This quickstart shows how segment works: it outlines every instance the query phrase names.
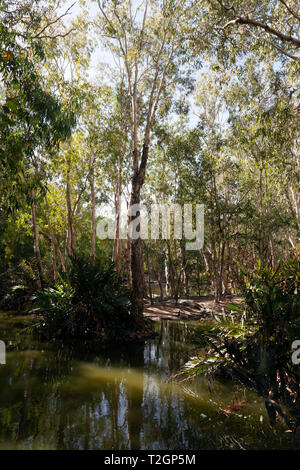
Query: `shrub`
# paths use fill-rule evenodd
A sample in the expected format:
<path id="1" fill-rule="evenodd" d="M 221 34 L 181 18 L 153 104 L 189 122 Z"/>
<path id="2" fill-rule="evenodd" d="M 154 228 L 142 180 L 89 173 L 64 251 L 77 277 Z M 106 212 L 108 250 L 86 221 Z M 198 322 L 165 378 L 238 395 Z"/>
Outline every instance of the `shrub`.
<path id="1" fill-rule="evenodd" d="M 39 325 L 42 332 L 49 338 L 76 338 L 85 339 L 118 336 L 131 324 L 131 303 L 123 281 L 114 269 L 113 263 L 106 263 L 103 259 L 99 259 L 94 265 L 86 258 L 78 258 L 72 257 L 66 274 L 60 276 L 60 282 L 53 287 L 45 289 L 36 293 L 32 312 L 42 315 L 43 319 Z"/>
<path id="2" fill-rule="evenodd" d="M 0 275 L 0 308 L 4 310 L 23 310 L 30 302 L 31 297 L 36 289 L 37 273 L 35 264 L 35 260 L 30 259 L 29 261 L 22 260 L 15 268 L 11 268 Z"/>
<path id="3" fill-rule="evenodd" d="M 295 255 L 280 268 L 274 271 L 269 267 L 261 268 L 260 263 L 257 272 L 245 281 L 245 306 L 247 317 L 251 319 L 251 324 L 246 334 L 224 334 L 205 337 L 206 353 L 203 358 L 196 357 L 187 364 L 187 372 L 191 375 L 204 372 L 209 373 L 221 371 L 237 380 L 247 387 L 251 388 L 264 398 L 271 425 L 275 426 L 278 414 L 282 417 L 289 428 L 299 434 L 300 424 L 300 394 L 299 387 L 300 375 L 299 367 L 292 363 L 292 353 L 291 348 L 293 341 L 300 338 L 299 257 Z"/>
<path id="4" fill-rule="evenodd" d="M 293 337 L 295 328 L 299 325 L 299 315 L 300 311 L 299 296 L 299 279 L 300 275 L 299 264 L 299 260 L 296 256 L 286 261 L 282 268 L 275 271 L 270 267 L 261 268 L 259 263 L 257 271 L 251 278 L 245 280 L 246 289 L 244 293 L 247 308 L 250 313 L 256 320 L 261 334 L 266 343 L 273 343 L 280 344 L 286 338 L 289 342 Z"/>

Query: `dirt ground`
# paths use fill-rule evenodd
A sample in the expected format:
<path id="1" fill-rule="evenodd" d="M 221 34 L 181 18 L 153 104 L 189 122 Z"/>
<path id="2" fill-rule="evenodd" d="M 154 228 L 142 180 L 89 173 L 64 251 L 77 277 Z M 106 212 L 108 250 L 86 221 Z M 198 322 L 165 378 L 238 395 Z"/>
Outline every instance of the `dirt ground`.
<path id="1" fill-rule="evenodd" d="M 231 309 L 226 305 L 229 303 L 237 305 L 241 304 L 244 298 L 236 296 L 224 299 L 217 304 L 211 296 L 206 296 L 204 297 L 196 297 L 182 298 L 178 300 L 178 304 L 176 305 L 175 300 L 168 298 L 162 301 L 158 298 L 153 299 L 155 304 L 151 305 L 148 299 L 145 304 L 144 316 L 152 319 L 153 320 L 165 319 L 172 320 L 186 320 L 197 321 L 210 318 L 212 316 L 212 312 L 216 315 L 222 315 L 222 309 L 229 313 Z"/>

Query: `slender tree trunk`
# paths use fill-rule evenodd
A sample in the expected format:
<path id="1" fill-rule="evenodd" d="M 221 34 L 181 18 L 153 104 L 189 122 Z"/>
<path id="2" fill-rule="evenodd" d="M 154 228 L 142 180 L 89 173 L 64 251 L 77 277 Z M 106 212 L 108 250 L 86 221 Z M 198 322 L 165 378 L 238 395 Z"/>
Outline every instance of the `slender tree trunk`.
<path id="1" fill-rule="evenodd" d="M 90 176 L 91 198 L 91 260 L 92 264 L 94 264 L 96 259 L 96 226 L 95 219 L 96 221 L 95 196 L 94 166 L 94 162 L 93 160 L 91 167 Z"/>
<path id="2" fill-rule="evenodd" d="M 273 269 L 275 269 L 276 263 L 276 259 L 274 243 L 273 235 L 274 234 L 270 233 L 270 243 L 271 261 L 271 265 Z"/>
<path id="3" fill-rule="evenodd" d="M 220 248 L 219 265 L 217 280 L 216 299 L 214 299 L 218 302 L 219 302 L 222 296 L 223 292 L 223 278 L 224 264 L 225 246 L 225 242 L 223 241 L 222 240 Z"/>
<path id="4" fill-rule="evenodd" d="M 226 242 L 226 271 L 223 276 L 224 282 L 224 293 L 227 295 L 232 295 L 233 291 L 232 267 L 232 265 L 231 261 L 232 259 L 232 254 L 231 249 L 229 241 L 227 244 Z"/>
<path id="5" fill-rule="evenodd" d="M 187 296 L 189 295 L 189 284 L 187 268 L 186 252 L 185 247 L 185 241 L 183 240 L 181 240 L 180 247 L 182 263 L 183 283 L 184 291 L 184 295 Z"/>
<path id="6" fill-rule="evenodd" d="M 122 245 L 120 237 L 120 212 L 121 208 L 120 207 L 121 193 L 122 185 L 121 176 L 122 175 L 118 174 L 117 186 L 115 196 L 115 209 L 116 213 L 115 228 L 115 236 L 113 254 L 113 258 L 116 268 L 118 272 L 121 272 L 122 266 L 121 259 L 122 261 Z"/>
<path id="7" fill-rule="evenodd" d="M 142 241 L 140 237 L 136 239 L 131 239 L 131 267 L 132 289 L 132 299 L 134 315 L 141 317 L 143 314 L 144 281 L 143 257 L 142 248 Z M 131 195 L 131 206 L 140 203 L 140 189 L 133 184 Z M 131 222 L 136 218 L 131 215 L 130 222 Z M 136 231 L 140 231 L 140 226 L 138 226 Z"/>
<path id="8" fill-rule="evenodd" d="M 42 261 L 40 252 L 39 241 L 38 226 L 37 228 L 36 214 L 34 200 L 34 194 L 32 190 L 31 216 L 32 214 L 32 229 L 34 241 L 34 250 L 35 258 L 37 263 L 38 275 L 38 280 L 37 284 L 39 289 L 42 289 L 44 276 Z"/>
<path id="9" fill-rule="evenodd" d="M 62 253 L 59 247 L 59 244 L 55 236 L 54 235 L 54 240 L 56 244 L 56 247 L 57 251 L 61 266 L 63 272 L 66 272 L 65 261 L 63 257 Z"/>
<path id="10" fill-rule="evenodd" d="M 130 26 L 125 35 L 123 31 L 116 32 L 116 38 L 119 44 L 120 55 L 123 59 L 127 78 L 128 91 L 131 102 L 131 118 L 130 122 L 132 150 L 132 180 L 130 206 L 140 203 L 140 192 L 145 180 L 145 173 L 149 152 L 150 136 L 161 95 L 163 91 L 168 70 L 175 51 L 175 42 L 168 39 L 169 26 L 175 17 L 164 17 L 164 31 L 156 51 L 151 51 L 149 64 L 144 63 L 141 58 L 147 43 L 144 39 L 145 28 L 148 23 L 148 2 L 146 2 L 142 23 L 139 35 L 138 48 L 134 56 L 133 60 L 129 60 L 129 52 L 127 40 L 127 34 L 136 34 L 136 28 L 133 21 L 128 21 Z M 144 282 L 142 247 L 141 239 L 130 240 L 131 248 L 131 255 L 132 301 L 134 316 L 143 317 L 143 304 Z M 141 76 L 148 72 L 151 67 L 153 72 L 146 113 L 143 108 L 139 113 L 139 85 Z M 145 118 L 144 134 L 142 147 L 139 142 L 140 125 Z M 100 2 L 98 2 L 99 8 L 106 22 L 110 26 L 110 20 Z M 121 21 L 116 8 L 114 13 L 116 20 Z M 131 216 L 129 223 L 136 218 Z"/>
<path id="11" fill-rule="evenodd" d="M 164 249 L 164 268 L 166 284 L 166 290 L 165 288 L 166 294 L 166 296 L 169 296 L 170 292 L 171 283 L 170 278 L 169 266 L 168 261 L 168 255 L 166 252 L 165 247 Z"/>
<path id="12" fill-rule="evenodd" d="M 263 197 L 262 180 L 262 176 L 263 170 L 262 165 L 259 170 L 259 257 L 261 262 L 263 263 L 263 219 L 262 221 L 263 215 Z"/>
<path id="13" fill-rule="evenodd" d="M 148 280 L 148 286 L 150 301 L 151 305 L 153 305 L 153 299 L 151 283 L 150 267 L 149 254 L 149 247 L 147 244 L 146 250 L 147 258 L 147 262 Z"/>
<path id="14" fill-rule="evenodd" d="M 48 202 L 47 195 L 45 195 L 45 201 L 46 205 L 47 217 L 50 235 L 51 245 L 51 254 L 53 273 L 53 277 L 54 281 L 56 281 L 58 276 L 56 257 L 55 240 L 51 222 L 50 215 L 49 206 Z"/>
<path id="15" fill-rule="evenodd" d="M 166 262 L 168 269 L 168 279 L 170 290 L 170 295 L 173 297 L 177 296 L 176 295 L 175 275 L 174 270 L 172 257 L 171 250 L 170 241 L 168 240 L 166 240 L 167 248 L 167 262 Z"/>
<path id="16" fill-rule="evenodd" d="M 198 295 L 200 298 L 201 292 L 201 288 L 200 275 L 200 271 L 199 256 L 199 252 L 197 252 L 197 258 L 196 256 L 197 266 L 197 287 Z"/>
<path id="17" fill-rule="evenodd" d="M 74 241 L 73 218 L 72 208 L 71 195 L 71 185 L 70 180 L 71 164 L 71 160 L 69 155 L 66 162 L 67 171 L 66 174 L 66 192 L 67 214 L 67 252 L 69 256 L 71 255 L 73 256 L 75 252 Z"/>
<path id="18" fill-rule="evenodd" d="M 126 271 L 128 284 L 130 288 L 131 289 L 132 289 L 132 285 L 131 266 L 131 243 L 129 231 L 130 217 L 128 214 L 127 221 L 127 232 L 125 250 L 125 251 Z M 128 209 L 128 202 L 127 204 L 127 211 Z"/>
<path id="19" fill-rule="evenodd" d="M 160 268 L 158 256 L 158 251 L 157 244 L 155 241 L 155 257 L 157 274 L 158 278 L 158 282 L 160 290 L 160 299 L 162 302 L 163 298 L 163 294 L 162 279 L 161 269 Z"/>
<path id="20" fill-rule="evenodd" d="M 201 251 L 203 258 L 205 266 L 206 271 L 209 275 L 211 291 L 214 293 L 215 293 L 215 276 L 214 261 L 212 258 L 213 256 L 211 252 L 208 248 L 206 248 L 208 252 L 209 253 L 205 253 L 203 249 Z"/>

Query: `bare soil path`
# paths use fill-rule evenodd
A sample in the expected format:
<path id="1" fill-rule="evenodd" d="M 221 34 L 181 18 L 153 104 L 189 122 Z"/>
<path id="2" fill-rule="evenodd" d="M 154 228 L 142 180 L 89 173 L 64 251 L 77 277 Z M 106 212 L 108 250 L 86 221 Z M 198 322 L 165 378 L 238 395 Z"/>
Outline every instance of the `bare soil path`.
<path id="1" fill-rule="evenodd" d="M 177 305 L 176 304 L 174 299 L 168 298 L 162 301 L 158 298 L 153 299 L 155 304 L 151 305 L 149 299 L 145 303 L 144 316 L 156 320 L 164 319 L 171 320 L 182 320 L 199 321 L 210 318 L 212 316 L 212 312 L 216 315 L 222 315 L 223 308 L 228 314 L 231 309 L 228 305 L 229 303 L 237 305 L 241 304 L 244 298 L 236 296 L 224 299 L 217 304 L 211 296 L 206 296 L 204 297 L 192 297 L 179 299 Z"/>

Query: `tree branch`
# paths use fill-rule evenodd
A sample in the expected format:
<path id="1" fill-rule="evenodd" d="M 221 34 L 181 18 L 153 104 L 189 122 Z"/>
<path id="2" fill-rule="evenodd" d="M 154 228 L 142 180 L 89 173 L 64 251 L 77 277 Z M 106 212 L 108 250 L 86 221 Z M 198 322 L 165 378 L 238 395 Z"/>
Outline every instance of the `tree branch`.
<path id="1" fill-rule="evenodd" d="M 273 43 L 272 42 L 272 46 L 276 48 L 277 50 L 285 55 L 290 58 L 299 62 L 300 62 L 300 58 L 299 57 L 292 54 L 286 51 L 277 45 Z"/>
<path id="2" fill-rule="evenodd" d="M 63 38 L 67 36 L 72 32 L 76 30 L 76 28 L 71 28 L 71 29 L 64 33 L 59 33 L 53 36 L 51 35 L 47 35 L 39 36 L 38 39 L 50 39 Z"/>
<path id="3" fill-rule="evenodd" d="M 33 39 L 39 38 L 42 33 L 50 26 L 56 23 L 61 19 L 67 15 L 68 13 L 73 7 L 77 2 L 75 1 L 64 13 L 54 20 L 47 23 L 41 31 L 34 36 L 33 35 Z M 48 35 L 47 37 L 49 37 Z"/>
<path id="4" fill-rule="evenodd" d="M 287 4 L 285 0 L 279 0 L 286 8 L 294 17 L 300 21 L 300 15 L 297 14 L 299 13 L 297 13 L 290 7 Z"/>
<path id="5" fill-rule="evenodd" d="M 289 42 L 296 46 L 298 49 L 300 46 L 300 40 L 292 36 L 288 35 L 287 35 L 277 30 L 276 30 L 268 25 L 261 22 L 248 17 L 243 17 L 239 16 L 225 24 L 223 28 L 224 29 L 231 25 L 237 24 L 255 26 L 253 27 L 259 28 L 264 30 L 268 33 L 276 36 L 281 40 L 285 42 Z"/>

